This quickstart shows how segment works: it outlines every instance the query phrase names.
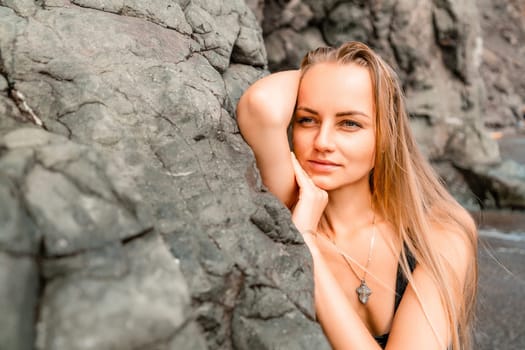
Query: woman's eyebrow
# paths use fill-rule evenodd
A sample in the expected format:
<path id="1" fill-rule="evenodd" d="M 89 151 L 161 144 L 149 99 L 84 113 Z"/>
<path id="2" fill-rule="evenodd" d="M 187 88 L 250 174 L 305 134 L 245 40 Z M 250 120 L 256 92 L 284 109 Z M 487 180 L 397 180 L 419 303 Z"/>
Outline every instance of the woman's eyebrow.
<path id="1" fill-rule="evenodd" d="M 347 111 L 339 112 L 334 116 L 339 117 L 350 116 L 355 115 L 359 115 L 363 116 L 367 118 L 370 118 L 370 116 L 363 112 L 362 112 L 355 110 L 349 110 Z M 320 114 L 318 112 L 308 107 L 302 106 L 298 106 L 295 111 L 300 110 L 305 111 L 312 114 L 316 115 Z"/>
<path id="2" fill-rule="evenodd" d="M 367 118 L 370 118 L 370 116 L 363 112 L 362 112 L 355 110 L 348 110 L 350 111 L 345 111 L 336 113 L 336 117 L 348 116 L 355 115 L 359 115 L 363 116 Z"/>
<path id="3" fill-rule="evenodd" d="M 312 114 L 316 115 L 320 114 L 318 112 L 310 108 L 302 106 L 298 106 L 297 108 L 296 106 L 296 111 L 298 110 L 302 110 Z"/>

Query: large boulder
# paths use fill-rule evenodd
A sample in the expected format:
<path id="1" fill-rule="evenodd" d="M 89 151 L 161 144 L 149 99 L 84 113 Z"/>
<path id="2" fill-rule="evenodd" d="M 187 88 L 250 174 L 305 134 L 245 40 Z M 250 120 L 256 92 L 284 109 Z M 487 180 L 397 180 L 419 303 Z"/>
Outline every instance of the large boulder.
<path id="1" fill-rule="evenodd" d="M 150 2 L 131 0 L 0 0 L 0 199 L 0 263 L 0 344 L 10 349 L 245 349 L 330 349 L 315 319 L 310 257 L 285 208 L 263 188 L 251 152 L 241 138 L 233 116 L 235 104 L 245 87 L 266 72 L 266 54 L 258 21 L 242 1 L 170 0 Z"/>
<path id="2" fill-rule="evenodd" d="M 205 348 L 204 339 L 196 327 L 190 308 L 190 293 L 177 261 L 152 225 L 150 219 L 141 213 L 140 205 L 128 200 L 114 185 L 106 174 L 103 160 L 92 148 L 74 143 L 65 137 L 34 128 L 18 128 L 2 136 L 0 143 L 0 186 L 2 229 L 0 236 L 0 256 L 3 262 L 0 267 L 2 324 L 0 335 L 1 345 L 7 349 L 84 349 L 137 348 L 152 343 L 177 341 L 182 337 L 178 333 L 190 336 L 184 343 L 186 347 Z"/>
<path id="3" fill-rule="evenodd" d="M 494 201 L 479 202 L 474 189 L 469 187 L 470 181 L 466 181 L 460 168 L 470 170 L 469 176 L 492 177 L 484 169 L 500 165 L 502 161 L 496 141 L 491 138 L 484 126 L 491 119 L 485 116 L 494 112 L 490 105 L 498 104 L 501 110 L 516 112 L 520 103 L 514 92 L 521 91 L 521 78 L 502 85 L 510 94 L 506 97 L 491 98 L 492 104 L 487 103 L 484 77 L 495 77 L 492 73 L 480 75 L 480 66 L 497 67 L 498 80 L 512 79 L 509 74 L 499 75 L 500 71 L 520 73 L 518 68 L 506 68 L 500 63 L 508 61 L 512 67 L 521 67 L 518 50 L 505 60 L 499 60 L 499 56 L 490 56 L 490 52 L 498 52 L 497 47 L 487 49 L 483 47 L 484 37 L 492 29 L 485 26 L 486 16 L 480 17 L 477 0 L 422 0 L 386 0 L 363 1 L 307 0 L 288 1 L 268 0 L 263 3 L 251 1 L 251 5 L 259 14 L 263 28 L 270 70 L 297 68 L 302 57 L 306 51 L 320 46 L 336 46 L 348 40 L 364 41 L 378 51 L 398 72 L 407 98 L 407 105 L 418 142 L 426 156 L 431 160 L 454 194 L 463 204 L 473 208 L 493 206 Z M 497 5 L 498 1 L 480 0 L 484 14 L 489 12 L 488 3 L 497 8 L 518 8 L 518 4 Z M 525 35 L 513 35 L 514 48 L 523 47 Z M 495 94 L 491 78 L 489 82 L 489 97 Z M 519 12 L 506 9 L 519 19 L 524 17 Z M 502 186 L 502 191 L 512 191 L 508 187 Z M 519 196 L 525 201 L 524 192 L 519 192 Z M 483 32 L 480 23 L 486 28 Z"/>

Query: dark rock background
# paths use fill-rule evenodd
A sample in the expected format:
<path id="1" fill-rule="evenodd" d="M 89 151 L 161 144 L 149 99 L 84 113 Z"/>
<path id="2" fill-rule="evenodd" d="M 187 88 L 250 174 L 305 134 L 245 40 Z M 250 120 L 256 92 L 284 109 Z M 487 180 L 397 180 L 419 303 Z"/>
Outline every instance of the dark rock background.
<path id="1" fill-rule="evenodd" d="M 481 23 L 484 45 L 482 65 L 480 71 L 486 87 L 486 97 L 484 101 L 485 112 L 482 117 L 486 125 L 494 129 L 506 129 L 517 128 L 525 130 L 525 82 L 523 78 L 525 74 L 525 2 L 521 0 L 513 0 L 502 2 L 486 0 L 476 0 L 480 9 Z"/>
<path id="2" fill-rule="evenodd" d="M 523 4 L 513 0 L 504 6 L 494 1 L 335 1 L 187 0 L 0 0 L 0 315 L 0 349 L 329 349 L 318 323 L 314 323 L 311 267 L 308 253 L 290 220 L 289 213 L 262 186 L 250 151 L 241 138 L 234 120 L 234 106 L 245 87 L 269 70 L 294 67 L 308 48 L 350 40 L 365 40 L 395 66 L 403 81 L 419 142 L 457 197 L 472 208 L 525 208 L 525 171 L 517 159 L 503 156 L 484 126 L 518 130 L 524 95 L 521 81 L 523 40 Z M 489 29 L 496 23 L 506 26 L 499 36 Z"/>

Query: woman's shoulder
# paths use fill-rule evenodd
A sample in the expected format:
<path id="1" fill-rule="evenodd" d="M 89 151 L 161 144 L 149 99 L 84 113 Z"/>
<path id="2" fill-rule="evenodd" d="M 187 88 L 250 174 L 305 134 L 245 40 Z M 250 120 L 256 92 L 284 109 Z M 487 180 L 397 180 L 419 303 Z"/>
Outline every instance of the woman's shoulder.
<path id="1" fill-rule="evenodd" d="M 477 228 L 474 219 L 466 209 L 458 205 L 453 207 L 447 207 L 438 211 L 432 211 L 431 217 L 429 222 L 433 233 L 430 238 L 435 244 L 441 244 L 446 243 L 450 240 L 456 240 L 456 239 L 468 241 L 477 240 Z"/>
<path id="2" fill-rule="evenodd" d="M 455 218 L 444 222 L 436 222 L 431 225 L 431 234 L 429 238 L 429 242 L 431 246 L 438 254 L 443 259 L 458 272 L 465 272 L 468 267 L 475 258 L 477 253 L 477 229 L 474 220 L 465 209 L 459 207 L 452 217 Z"/>

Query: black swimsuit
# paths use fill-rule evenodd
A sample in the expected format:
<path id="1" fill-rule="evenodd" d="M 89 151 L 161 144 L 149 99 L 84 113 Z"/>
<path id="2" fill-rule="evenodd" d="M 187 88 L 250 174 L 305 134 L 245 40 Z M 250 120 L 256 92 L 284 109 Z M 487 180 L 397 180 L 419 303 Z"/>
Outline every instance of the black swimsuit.
<path id="1" fill-rule="evenodd" d="M 400 303 L 402 297 L 408 284 L 408 280 L 403 273 L 400 265 L 398 265 L 396 280 L 396 287 L 395 289 L 396 293 L 395 298 L 394 315 Z M 379 336 L 374 336 L 379 345 L 383 348 L 385 348 L 388 340 L 389 333 Z M 411 272 L 413 272 L 416 265 L 416 261 L 412 254 L 407 250 L 407 261 Z"/>

